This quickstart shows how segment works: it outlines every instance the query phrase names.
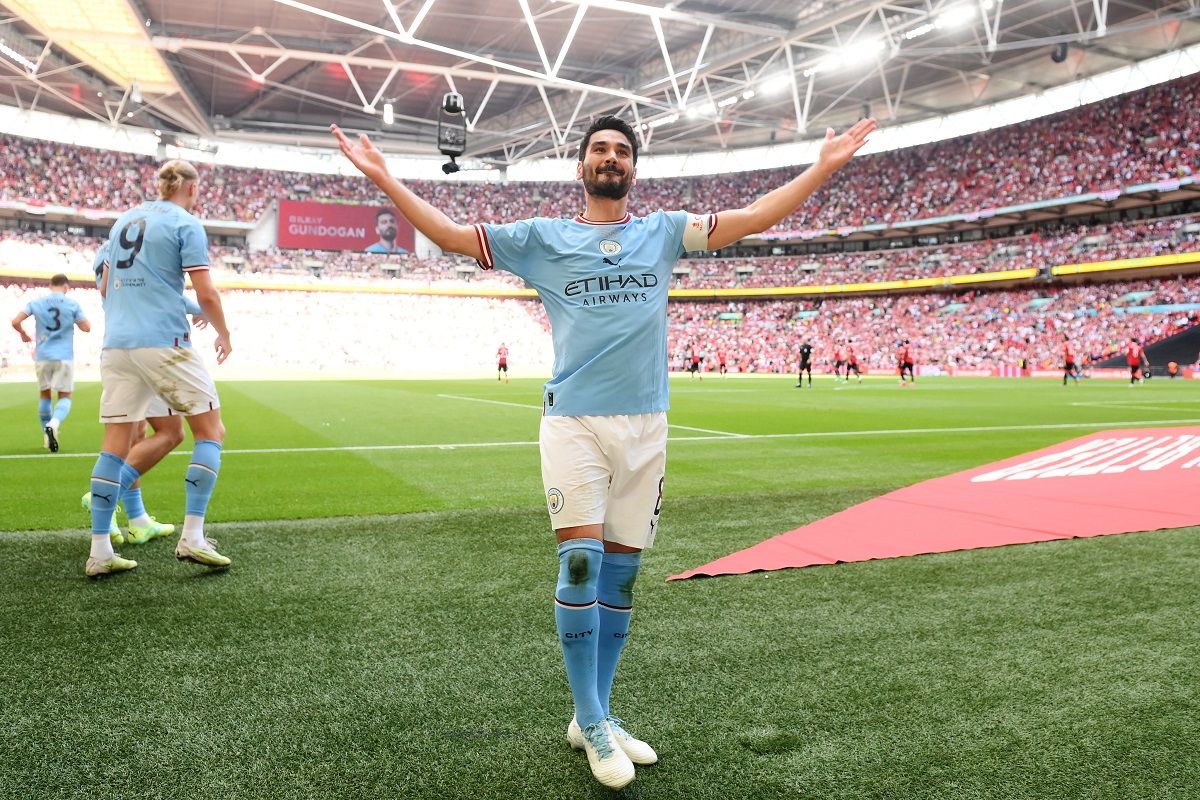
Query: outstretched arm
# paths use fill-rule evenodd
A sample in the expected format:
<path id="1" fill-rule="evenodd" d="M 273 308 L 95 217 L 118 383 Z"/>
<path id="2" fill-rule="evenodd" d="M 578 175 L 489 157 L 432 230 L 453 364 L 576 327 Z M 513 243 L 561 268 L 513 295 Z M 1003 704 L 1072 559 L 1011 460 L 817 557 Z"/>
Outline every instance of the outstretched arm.
<path id="1" fill-rule="evenodd" d="M 787 184 L 760 197 L 744 208 L 719 212 L 719 226 L 709 236 L 708 244 L 710 249 L 718 249 L 750 235 L 760 233 L 776 225 L 799 207 L 831 174 L 844 165 L 866 143 L 866 138 L 876 127 L 875 119 L 862 119 L 839 137 L 832 128 L 828 129 L 817 162 Z"/>
<path id="2" fill-rule="evenodd" d="M 337 140 L 342 153 L 386 194 L 400 212 L 423 234 L 444 251 L 459 253 L 482 261 L 483 255 L 476 231 L 473 226 L 456 223 L 443 212 L 419 197 L 389 173 L 383 154 L 373 145 L 365 134 L 360 134 L 358 143 L 353 142 L 334 124 L 329 127 Z"/>

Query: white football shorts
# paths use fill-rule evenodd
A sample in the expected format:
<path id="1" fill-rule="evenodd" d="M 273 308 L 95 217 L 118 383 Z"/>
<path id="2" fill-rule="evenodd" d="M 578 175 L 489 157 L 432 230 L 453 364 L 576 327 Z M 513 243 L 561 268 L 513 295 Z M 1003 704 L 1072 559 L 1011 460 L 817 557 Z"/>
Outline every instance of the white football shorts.
<path id="1" fill-rule="evenodd" d="M 640 549 L 652 547 L 657 532 L 665 473 L 667 428 L 666 413 L 606 416 L 542 416 L 539 436 L 543 480 L 551 522 L 554 529 L 602 523 L 604 540 Z"/>
<path id="2" fill-rule="evenodd" d="M 174 415 L 177 416 L 162 398 L 156 395 L 151 401 L 146 411 L 146 418 L 151 419 L 165 417 Z"/>
<path id="3" fill-rule="evenodd" d="M 51 390 L 55 392 L 73 392 L 73 361 L 65 360 L 37 360 L 35 364 L 35 371 L 40 391 Z"/>
<path id="4" fill-rule="evenodd" d="M 157 413 L 168 408 L 184 416 L 192 416 L 219 408 L 219 400 L 215 386 L 198 354 L 190 347 L 160 347 L 162 348 L 104 349 L 101 356 L 102 395 L 100 406 L 100 421 L 104 423 L 115 422 L 131 422 L 146 419 L 152 406 Z M 154 416 L 166 416 L 163 412 Z"/>

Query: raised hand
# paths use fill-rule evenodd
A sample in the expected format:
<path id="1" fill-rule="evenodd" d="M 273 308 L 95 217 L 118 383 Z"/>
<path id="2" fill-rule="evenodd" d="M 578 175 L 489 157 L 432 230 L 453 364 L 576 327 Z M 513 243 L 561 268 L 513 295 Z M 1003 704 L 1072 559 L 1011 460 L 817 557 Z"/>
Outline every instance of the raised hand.
<path id="1" fill-rule="evenodd" d="M 331 125 L 330 129 L 337 141 L 342 153 L 366 176 L 378 184 L 389 175 L 385 159 L 381 151 L 376 148 L 365 134 L 360 134 L 358 143 L 352 142 L 340 129 L 337 125 Z"/>
<path id="2" fill-rule="evenodd" d="M 868 135 L 876 129 L 877 125 L 874 118 L 866 118 L 859 121 L 841 135 L 835 135 L 834 129 L 828 128 L 817 161 L 832 172 L 845 165 L 851 158 L 866 142 Z"/>

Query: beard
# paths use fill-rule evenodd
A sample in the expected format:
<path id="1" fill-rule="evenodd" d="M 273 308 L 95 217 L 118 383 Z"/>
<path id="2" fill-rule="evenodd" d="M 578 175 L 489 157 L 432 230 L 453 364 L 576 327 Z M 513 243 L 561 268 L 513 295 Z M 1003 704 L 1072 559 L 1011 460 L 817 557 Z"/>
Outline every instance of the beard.
<path id="1" fill-rule="evenodd" d="M 388 240 L 394 240 L 397 235 L 397 229 L 393 227 L 385 227 L 381 232 L 381 238 Z"/>
<path id="2" fill-rule="evenodd" d="M 628 174 L 622 174 L 612 171 L 596 171 L 585 168 L 583 178 L 585 191 L 588 195 L 615 200 L 623 199 L 630 191 L 632 184 L 632 176 Z"/>

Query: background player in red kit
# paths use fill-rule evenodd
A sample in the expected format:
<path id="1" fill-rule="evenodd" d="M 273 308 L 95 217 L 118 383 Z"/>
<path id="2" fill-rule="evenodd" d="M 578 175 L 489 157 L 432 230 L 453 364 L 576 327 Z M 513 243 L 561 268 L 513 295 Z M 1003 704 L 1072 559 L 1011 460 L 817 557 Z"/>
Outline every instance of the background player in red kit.
<path id="1" fill-rule="evenodd" d="M 508 349 L 503 342 L 497 352 L 498 365 L 497 380 L 501 381 L 501 373 L 503 373 L 503 378 L 505 383 L 509 383 L 508 368 Z"/>
<path id="2" fill-rule="evenodd" d="M 1063 385 L 1066 386 L 1069 377 L 1074 379 L 1077 385 L 1079 377 L 1079 368 L 1075 348 L 1068 336 L 1064 335 L 1063 350 L 1064 373 L 1063 380 Z"/>
<path id="3" fill-rule="evenodd" d="M 909 340 L 905 338 L 898 348 L 897 353 L 899 370 L 900 382 L 902 386 L 906 385 L 905 378 L 906 373 L 910 381 L 915 384 L 915 378 L 913 358 Z"/>
<path id="4" fill-rule="evenodd" d="M 719 365 L 719 371 L 722 376 L 727 375 L 727 353 L 723 348 L 718 350 L 717 354 Z"/>
<path id="5" fill-rule="evenodd" d="M 834 357 L 835 377 L 835 381 L 840 381 L 842 378 L 842 368 L 845 363 L 844 351 L 840 344 L 835 344 L 833 356 Z M 847 367 L 847 381 L 849 371 Z"/>
<path id="6" fill-rule="evenodd" d="M 852 369 L 857 376 L 859 384 L 862 382 L 862 374 L 852 342 L 848 342 L 846 348 L 846 370 L 845 375 L 847 383 Z"/>
<path id="7" fill-rule="evenodd" d="M 1142 382 L 1142 366 L 1149 367 L 1149 362 L 1138 338 L 1131 338 L 1129 345 L 1127 347 L 1126 354 L 1127 364 L 1130 369 L 1130 385 L 1134 385 Z"/>

